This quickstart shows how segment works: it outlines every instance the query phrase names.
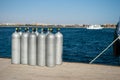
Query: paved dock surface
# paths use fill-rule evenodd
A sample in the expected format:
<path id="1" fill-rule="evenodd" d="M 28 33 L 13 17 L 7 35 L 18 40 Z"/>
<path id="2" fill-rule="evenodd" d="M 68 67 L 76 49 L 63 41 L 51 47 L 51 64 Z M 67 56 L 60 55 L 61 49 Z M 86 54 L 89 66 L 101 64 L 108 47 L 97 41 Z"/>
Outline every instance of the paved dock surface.
<path id="1" fill-rule="evenodd" d="M 93 64 L 89 65 L 91 64 L 75 63 L 70 63 L 64 62 L 63 64 L 52 68 L 44 67 L 35 66 L 23 65 L 20 64 L 20 65 L 11 64 L 11 60 L 10 59 L 6 59 L 0 58 L 0 80 L 120 80 L 120 67 L 118 66 L 114 66 L 98 65 Z"/>

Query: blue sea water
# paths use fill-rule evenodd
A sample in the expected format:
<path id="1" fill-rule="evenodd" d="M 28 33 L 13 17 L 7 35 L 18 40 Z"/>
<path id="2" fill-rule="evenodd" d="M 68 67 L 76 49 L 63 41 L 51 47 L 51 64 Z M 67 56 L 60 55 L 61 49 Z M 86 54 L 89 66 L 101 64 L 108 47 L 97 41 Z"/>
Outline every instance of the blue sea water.
<path id="1" fill-rule="evenodd" d="M 114 33 L 114 29 L 107 28 L 100 30 L 90 30 L 83 28 L 62 28 L 61 31 L 62 32 L 64 36 L 63 53 L 63 61 L 68 62 L 77 62 L 88 63 L 95 57 L 103 50 L 113 41 Z M 15 29 L 16 28 L 9 28 L 11 27 L 4 28 L 6 27 L 1 27 L 0 30 L 0 57 L 5 58 L 11 58 L 11 36 Z M 119 58 L 113 56 L 113 51 L 112 47 L 109 49 L 94 62 L 96 64 L 114 65 L 118 65 L 120 64 L 119 62 Z"/>

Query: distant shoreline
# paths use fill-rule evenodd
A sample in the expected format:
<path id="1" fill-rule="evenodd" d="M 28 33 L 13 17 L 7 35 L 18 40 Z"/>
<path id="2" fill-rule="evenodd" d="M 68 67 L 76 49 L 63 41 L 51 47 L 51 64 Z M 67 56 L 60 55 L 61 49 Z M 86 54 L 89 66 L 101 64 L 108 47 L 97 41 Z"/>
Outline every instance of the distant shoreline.
<path id="1" fill-rule="evenodd" d="M 45 28 L 85 28 L 89 25 L 85 26 L 75 26 L 77 25 L 68 26 L 56 25 L 0 25 L 0 27 L 24 27 L 22 28 L 27 27 L 32 27 Z M 101 27 L 108 28 L 114 28 L 112 29 L 116 28 L 116 25 L 112 26 L 113 27 L 109 26 L 105 27 L 107 26 L 103 26 Z"/>
<path id="2" fill-rule="evenodd" d="M 32 24 L 25 24 L 11 23 L 1 23 L 0 26 L 1 28 L 1 26 L 4 27 L 2 26 L 9 27 L 7 26 L 12 27 L 17 27 L 15 26 L 20 27 L 76 27 L 80 28 L 82 28 L 80 27 L 85 28 L 92 25 L 94 24 L 38 24 L 40 23 Z M 116 24 L 97 24 L 100 25 L 102 27 L 106 27 L 110 28 L 113 27 L 111 28 L 116 27 Z"/>

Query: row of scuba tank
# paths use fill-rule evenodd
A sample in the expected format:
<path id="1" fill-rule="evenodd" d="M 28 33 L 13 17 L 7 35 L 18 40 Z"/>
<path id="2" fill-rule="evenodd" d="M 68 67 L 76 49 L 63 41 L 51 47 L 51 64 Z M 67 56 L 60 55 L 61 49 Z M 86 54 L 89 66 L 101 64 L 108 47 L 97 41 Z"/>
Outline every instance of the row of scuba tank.
<path id="1" fill-rule="evenodd" d="M 39 33 L 37 29 L 38 28 L 32 28 L 32 32 L 29 31 L 29 28 L 25 28 L 25 30 L 23 32 L 18 28 L 17 27 L 15 31 L 12 35 L 12 56 L 11 63 L 14 64 L 21 64 L 36 65 L 41 66 L 54 67 L 56 65 L 62 64 L 62 60 L 63 46 L 63 36 L 61 32 L 60 33 L 60 28 L 57 29 L 57 33 L 53 34 L 52 29 L 53 28 L 48 28 L 48 29 L 47 33 L 44 33 L 44 29 L 42 28 L 41 27 L 41 32 Z"/>

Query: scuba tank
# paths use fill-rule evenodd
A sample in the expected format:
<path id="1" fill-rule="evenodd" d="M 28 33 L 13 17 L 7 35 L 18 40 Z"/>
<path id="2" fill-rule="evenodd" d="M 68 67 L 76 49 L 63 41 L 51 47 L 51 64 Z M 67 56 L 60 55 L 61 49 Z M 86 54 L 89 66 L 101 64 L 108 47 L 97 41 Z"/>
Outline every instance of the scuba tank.
<path id="1" fill-rule="evenodd" d="M 41 66 L 45 66 L 45 58 L 46 54 L 45 47 L 46 49 L 45 44 L 46 46 L 45 42 L 46 36 L 43 31 L 43 27 L 41 30 L 41 32 L 38 36 L 38 47 L 37 51 L 38 49 L 37 53 L 38 51 L 37 58 L 37 65 Z"/>
<path id="2" fill-rule="evenodd" d="M 28 64 L 28 43 L 29 29 L 27 28 L 25 28 L 25 32 L 22 34 L 21 39 L 21 64 Z"/>
<path id="3" fill-rule="evenodd" d="M 35 32 L 36 31 L 35 28 L 32 28 L 32 33 L 30 33 L 28 40 L 28 64 L 31 65 L 36 65 L 36 40 L 37 38 Z"/>
<path id="4" fill-rule="evenodd" d="M 54 67 L 56 65 L 55 61 L 56 62 L 55 58 L 56 60 L 55 55 L 55 36 L 52 32 L 52 29 L 50 29 L 50 33 L 46 36 L 46 66 L 50 67 Z"/>
<path id="5" fill-rule="evenodd" d="M 55 48 L 56 60 L 56 64 L 62 64 L 62 60 L 63 46 L 63 36 L 61 32 L 60 33 L 60 28 L 58 28 L 57 31 L 58 31 L 55 35 Z"/>
<path id="6" fill-rule="evenodd" d="M 15 31 L 12 35 L 12 56 L 11 63 L 14 64 L 20 64 L 20 36 L 18 28 L 17 27 Z"/>

